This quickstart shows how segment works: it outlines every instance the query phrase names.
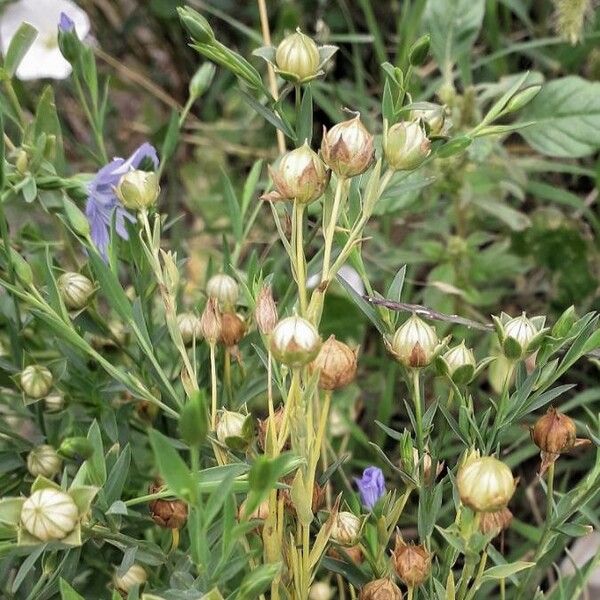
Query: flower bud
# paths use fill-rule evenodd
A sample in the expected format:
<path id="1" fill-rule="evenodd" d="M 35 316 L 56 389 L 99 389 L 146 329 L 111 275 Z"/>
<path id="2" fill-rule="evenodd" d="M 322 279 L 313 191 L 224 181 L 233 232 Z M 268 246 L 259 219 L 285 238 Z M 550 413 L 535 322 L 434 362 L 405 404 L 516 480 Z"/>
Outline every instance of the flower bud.
<path id="1" fill-rule="evenodd" d="M 354 546 L 358 542 L 362 526 L 362 522 L 361 519 L 352 513 L 347 511 L 341 511 L 336 516 L 330 532 L 330 538 L 335 542 L 343 546 Z"/>
<path id="2" fill-rule="evenodd" d="M 199 13 L 193 9 L 187 6 L 185 7 L 178 7 L 177 10 L 180 19 L 183 25 L 194 41 L 209 44 L 215 40 L 215 35 L 207 20 Z"/>
<path id="3" fill-rule="evenodd" d="M 161 499 L 152 500 L 149 504 L 149 508 L 152 518 L 156 524 L 162 527 L 172 529 L 180 529 L 187 522 L 188 509 L 187 505 L 184 501 L 176 499 Z M 155 494 L 161 491 L 164 485 L 161 480 L 157 480 L 149 486 L 149 494 Z"/>
<path id="4" fill-rule="evenodd" d="M 329 181 L 329 173 L 324 163 L 305 141 L 304 145 L 285 154 L 281 159 L 276 170 L 269 166 L 269 171 L 277 191 L 262 196 L 266 200 L 288 200 L 295 201 L 301 204 L 307 204 L 319 198 L 323 193 Z"/>
<path id="5" fill-rule="evenodd" d="M 221 334 L 222 316 L 219 310 L 216 299 L 210 296 L 200 319 L 200 330 L 203 337 L 210 345 L 214 345 L 218 341 Z"/>
<path id="6" fill-rule="evenodd" d="M 321 582 L 316 582 L 311 585 L 309 593 L 309 600 L 330 600 L 334 597 L 335 591 L 328 583 L 324 581 L 319 581 Z"/>
<path id="7" fill-rule="evenodd" d="M 321 154 L 324 161 L 335 174 L 341 177 L 353 177 L 366 171 L 374 161 L 374 138 L 365 127 L 357 114 L 354 118 L 335 125 L 328 131 L 324 129 L 321 147 Z"/>
<path id="8" fill-rule="evenodd" d="M 569 451 L 575 446 L 576 440 L 576 426 L 572 419 L 551 407 L 546 414 L 538 419 L 531 431 L 531 437 L 535 444 L 539 447 L 541 451 L 552 454 L 559 454 Z"/>
<path id="9" fill-rule="evenodd" d="M 439 136 L 444 135 L 446 127 L 446 108 L 443 106 L 431 103 L 427 103 L 426 108 L 414 109 L 410 114 L 410 121 L 416 121 L 420 120 L 425 124 L 426 128 L 430 135 L 434 136 Z"/>
<path id="10" fill-rule="evenodd" d="M 63 491 L 51 488 L 45 488 L 34 492 L 25 500 L 21 512 L 21 522 L 24 528 L 34 537 L 44 542 L 63 539 L 77 527 L 79 512 L 77 506 L 69 494 Z"/>
<path id="11" fill-rule="evenodd" d="M 478 512 L 494 512 L 506 507 L 514 493 L 516 485 L 509 467 L 494 457 L 487 456 L 470 460 L 459 469 L 456 481 L 461 500 L 465 505 Z"/>
<path id="12" fill-rule="evenodd" d="M 384 496 L 386 491 L 385 484 L 385 479 L 382 471 L 377 467 L 372 466 L 365 469 L 361 478 L 354 479 L 358 489 L 362 504 L 368 510 L 372 510 L 378 501 Z"/>
<path id="13" fill-rule="evenodd" d="M 62 464 L 62 460 L 53 447 L 47 444 L 43 444 L 31 450 L 27 457 L 27 466 L 29 473 L 35 477 L 40 475 L 49 479 L 51 479 L 61 471 Z"/>
<path id="14" fill-rule="evenodd" d="M 95 291 L 94 284 L 84 275 L 74 272 L 66 272 L 58 278 L 57 285 L 63 301 L 68 309 L 75 310 L 79 310 L 85 307 Z"/>
<path id="15" fill-rule="evenodd" d="M 221 330 L 219 340 L 225 347 L 230 348 L 237 345 L 244 337 L 246 330 L 246 325 L 243 317 L 238 314 L 230 312 L 226 312 L 222 314 L 221 323 Z"/>
<path id="16" fill-rule="evenodd" d="M 426 323 L 414 313 L 405 323 L 398 328 L 393 337 L 389 348 L 394 357 L 403 365 L 410 368 L 420 368 L 429 365 L 441 348 L 441 345 L 435 329 Z"/>
<path id="17" fill-rule="evenodd" d="M 336 340 L 332 334 L 323 344 L 317 356 L 310 366 L 312 371 L 317 370 L 320 372 L 319 379 L 319 388 L 326 390 L 335 390 L 344 387 L 353 381 L 356 375 L 357 367 L 357 352 L 353 350 L 347 345 Z"/>
<path id="18" fill-rule="evenodd" d="M 25 394 L 29 397 L 35 399 L 40 399 L 48 395 L 51 389 L 53 382 L 53 378 L 52 374 L 46 367 L 38 365 L 30 365 L 23 370 L 20 376 L 20 384 Z"/>
<path id="19" fill-rule="evenodd" d="M 133 564 L 124 574 L 119 576 L 116 572 L 113 578 L 113 582 L 116 588 L 125 593 L 127 593 L 136 586 L 140 587 L 147 581 L 148 575 L 144 568 L 138 564 Z"/>
<path id="20" fill-rule="evenodd" d="M 475 373 L 476 363 L 473 351 L 465 346 L 464 340 L 461 344 L 450 349 L 440 357 L 440 361 L 443 366 L 446 373 L 456 384 L 466 384 L 471 381 Z"/>
<path id="21" fill-rule="evenodd" d="M 63 440 L 60 445 L 58 450 L 59 454 L 68 458 L 81 458 L 86 459 L 92 456 L 94 450 L 91 442 L 85 437 L 77 436 L 75 437 L 70 437 Z"/>
<path id="22" fill-rule="evenodd" d="M 485 535 L 493 533 L 495 537 L 502 531 L 509 528 L 513 518 L 513 513 L 506 507 L 497 511 L 481 513 L 479 524 L 479 531 Z"/>
<path id="23" fill-rule="evenodd" d="M 321 347 L 321 340 L 317 330 L 309 321 L 297 316 L 293 316 L 281 320 L 273 330 L 270 347 L 275 358 L 287 366 L 296 368 L 304 366 L 316 357 Z"/>
<path id="24" fill-rule="evenodd" d="M 192 344 L 194 340 L 198 340 L 202 335 L 200 318 L 192 313 L 182 313 L 177 316 L 177 324 L 184 343 L 186 345 Z"/>
<path id="25" fill-rule="evenodd" d="M 424 452 L 421 462 L 419 459 L 419 453 L 416 448 L 412 448 L 413 468 L 415 473 L 420 461 L 424 481 L 429 483 L 432 479 L 432 469 L 433 463 L 432 458 L 429 452 Z M 438 462 L 437 463 L 434 479 L 438 477 L 444 468 L 444 462 Z M 401 461 L 400 465 L 402 468 L 403 464 Z"/>
<path id="26" fill-rule="evenodd" d="M 395 547 L 392 556 L 394 567 L 400 579 L 409 587 L 415 587 L 420 585 L 429 577 L 431 562 L 431 555 L 423 545 L 407 544 L 402 540 L 399 534 L 396 534 Z"/>
<path id="27" fill-rule="evenodd" d="M 206 285 L 206 291 L 208 296 L 216 299 L 221 307 L 226 311 L 232 310 L 235 306 L 238 300 L 239 294 L 239 286 L 236 280 L 232 277 L 226 274 L 221 273 L 213 276 L 209 279 Z"/>
<path id="28" fill-rule="evenodd" d="M 399 587 L 390 579 L 386 578 L 370 581 L 362 587 L 359 596 L 359 600 L 402 600 L 403 596 Z"/>
<path id="29" fill-rule="evenodd" d="M 159 194 L 160 188 L 157 174 L 154 172 L 149 172 L 138 170 L 133 170 L 124 174 L 121 178 L 115 190 L 117 196 L 126 209 L 138 211 L 149 209 L 155 204 Z"/>
<path id="30" fill-rule="evenodd" d="M 54 391 L 44 398 L 44 402 L 46 410 L 50 412 L 56 412 L 60 410 L 64 407 L 65 401 L 64 395 L 58 391 Z"/>
<path id="31" fill-rule="evenodd" d="M 413 170 L 420 166 L 429 155 L 431 150 L 431 142 L 427 137 L 421 125 L 417 120 L 412 122 L 400 122 L 390 127 L 384 138 L 383 145 L 384 155 L 387 162 L 391 169 L 396 170 Z"/>
<path id="32" fill-rule="evenodd" d="M 273 331 L 278 320 L 277 308 L 273 298 L 271 286 L 266 285 L 262 287 L 256 300 L 255 319 L 257 326 L 261 334 L 268 335 Z"/>
<path id="33" fill-rule="evenodd" d="M 298 29 L 295 33 L 287 36 L 281 41 L 276 50 L 275 59 L 278 69 L 284 73 L 292 76 L 299 82 L 316 76 L 319 70 L 320 58 L 318 47 L 312 39 L 304 34 Z"/>
<path id="34" fill-rule="evenodd" d="M 252 418 L 248 415 L 246 415 L 236 412 L 224 410 L 220 413 L 216 427 L 216 436 L 219 441 L 224 444 L 235 449 L 245 447 L 252 436 Z"/>

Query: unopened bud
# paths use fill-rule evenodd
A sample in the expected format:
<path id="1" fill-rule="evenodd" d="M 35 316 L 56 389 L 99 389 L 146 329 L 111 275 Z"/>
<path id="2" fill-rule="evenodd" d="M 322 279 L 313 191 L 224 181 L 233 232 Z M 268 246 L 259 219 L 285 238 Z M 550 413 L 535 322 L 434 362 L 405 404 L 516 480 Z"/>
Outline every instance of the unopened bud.
<path id="1" fill-rule="evenodd" d="M 467 461 L 459 470 L 456 481 L 462 503 L 477 512 L 495 512 L 507 506 L 515 491 L 515 481 L 509 467 L 494 457 L 487 456 Z"/>
<path id="2" fill-rule="evenodd" d="M 330 532 L 330 536 L 333 541 L 343 546 L 353 546 L 358 542 L 362 526 L 362 522 L 360 518 L 352 513 L 347 511 L 341 511 L 336 516 Z"/>
<path id="3" fill-rule="evenodd" d="M 330 167 L 333 172 L 342 177 L 353 177 L 366 171 L 374 161 L 374 140 L 373 135 L 369 133 L 360 119 L 360 114 L 353 118 L 335 125 L 328 131 L 324 129 L 321 148 L 321 154 L 325 163 Z"/>
<path id="4" fill-rule="evenodd" d="M 427 324 L 414 313 L 406 322 L 397 329 L 389 345 L 389 349 L 395 358 L 403 365 L 410 368 L 420 368 L 428 366 L 441 349 L 440 341 L 434 328 Z"/>
<path id="5" fill-rule="evenodd" d="M 263 286 L 260 291 L 256 301 L 255 316 L 255 320 L 258 328 L 261 334 L 268 335 L 273 331 L 278 320 L 277 308 L 273 298 L 271 286 Z"/>
<path id="6" fill-rule="evenodd" d="M 86 276 L 75 272 L 66 272 L 58 278 L 57 283 L 59 291 L 64 302 L 68 309 L 75 310 L 79 310 L 83 308 L 87 305 L 95 290 L 94 285 Z"/>
<path id="7" fill-rule="evenodd" d="M 70 495 L 63 491 L 52 488 L 45 488 L 33 492 L 30 497 L 26 499 L 22 507 L 20 519 L 23 526 L 31 535 L 43 542 L 63 539 L 76 528 L 79 517 L 79 510 Z"/>
<path id="8" fill-rule="evenodd" d="M 359 596 L 359 600 L 402 600 L 403 596 L 399 587 L 390 579 L 386 578 L 370 581 L 362 587 Z"/>
<path id="9" fill-rule="evenodd" d="M 531 431 L 531 437 L 535 444 L 544 452 L 551 454 L 559 454 L 569 451 L 575 446 L 576 440 L 576 426 L 572 419 L 551 407 L 546 414 L 538 419 Z"/>
<path id="10" fill-rule="evenodd" d="M 277 360 L 288 366 L 296 368 L 306 365 L 317 356 L 321 346 L 321 340 L 317 330 L 309 321 L 297 316 L 292 316 L 282 320 L 276 325 L 271 337 L 271 351 Z"/>
<path id="11" fill-rule="evenodd" d="M 84 459 L 90 458 L 94 451 L 91 443 L 87 438 L 78 436 L 79 437 L 70 437 L 65 439 L 60 445 L 58 451 L 60 454 L 68 458 L 73 458 L 80 457 Z"/>
<path id="12" fill-rule="evenodd" d="M 222 314 L 221 321 L 221 331 L 219 339 L 219 342 L 228 348 L 235 346 L 242 340 L 246 332 L 246 325 L 242 316 L 238 314 L 230 312 L 226 312 Z"/>
<path id="13" fill-rule="evenodd" d="M 206 62 L 197 70 L 190 81 L 189 88 L 189 95 L 194 98 L 198 98 L 204 94 L 210 87 L 216 71 L 216 66 L 210 62 Z"/>
<path id="14" fill-rule="evenodd" d="M 425 134 L 421 125 L 417 120 L 412 122 L 400 122 L 394 125 L 388 130 L 383 142 L 384 155 L 387 162 L 391 169 L 396 170 L 413 170 L 420 166 L 429 155 L 431 150 L 431 143 Z"/>
<path id="15" fill-rule="evenodd" d="M 464 340 L 461 344 L 452 348 L 443 354 L 439 359 L 447 375 L 458 385 L 470 383 L 475 373 L 476 363 L 473 351 L 465 346 Z"/>
<path id="16" fill-rule="evenodd" d="M 319 388 L 326 390 L 335 390 L 344 387 L 355 379 L 357 368 L 357 352 L 342 342 L 337 341 L 333 335 L 323 344 L 317 356 L 311 364 L 311 370 L 317 370 L 320 372 L 319 381 Z"/>
<path id="17" fill-rule="evenodd" d="M 203 336 L 210 345 L 216 344 L 219 339 L 221 332 L 221 315 L 215 298 L 209 297 L 200 319 L 200 329 Z"/>
<path id="18" fill-rule="evenodd" d="M 170 500 L 168 499 L 161 498 L 150 501 L 149 508 L 152 518 L 156 524 L 162 527 L 172 529 L 180 529 L 187 522 L 188 509 L 187 505 L 184 501 L 175 499 Z M 164 485 L 160 479 L 151 484 L 148 490 L 149 494 L 155 494 L 161 491 Z"/>
<path id="19" fill-rule="evenodd" d="M 508 102 L 503 112 L 508 113 L 514 112 L 524 107 L 532 101 L 538 94 L 541 91 L 542 85 L 532 85 L 517 92 Z"/>
<path id="20" fill-rule="evenodd" d="M 135 587 L 141 587 L 147 581 L 148 575 L 144 568 L 138 564 L 133 564 L 123 575 L 119 575 L 115 572 L 113 579 L 113 582 L 116 588 L 123 592 L 127 593 Z"/>
<path id="21" fill-rule="evenodd" d="M 321 159 L 309 146 L 306 141 L 303 146 L 287 153 L 282 157 L 276 169 L 269 167 L 269 171 L 277 191 L 262 196 L 267 200 L 288 200 L 295 201 L 301 204 L 307 204 L 319 198 L 323 193 L 329 181 L 329 172 Z"/>
<path id="22" fill-rule="evenodd" d="M 40 399 L 48 395 L 52 387 L 53 381 L 52 373 L 46 367 L 38 365 L 30 365 L 23 370 L 20 376 L 20 383 L 24 393 L 29 397 L 33 399 Z"/>
<path id="23" fill-rule="evenodd" d="M 290 75 L 299 82 L 312 78 L 318 73 L 320 61 L 320 57 L 318 48 L 314 41 L 309 37 L 305 35 L 298 29 L 295 33 L 287 36 L 281 41 L 276 50 L 275 59 L 278 68 L 283 74 Z"/>
<path id="24" fill-rule="evenodd" d="M 192 38 L 196 42 L 209 44 L 215 40 L 215 36 L 213 31 L 208 22 L 201 14 L 189 7 L 178 7 L 177 10 L 181 22 Z"/>
<path id="25" fill-rule="evenodd" d="M 235 306 L 238 300 L 239 294 L 239 286 L 234 278 L 226 274 L 221 273 L 213 276 L 207 281 L 206 290 L 208 296 L 216 299 L 221 307 L 226 311 L 232 310 Z"/>
<path id="26" fill-rule="evenodd" d="M 412 46 L 409 51 L 409 61 L 412 66 L 420 67 L 425 61 L 429 52 L 431 40 L 431 37 L 428 33 L 420 37 Z"/>
<path id="27" fill-rule="evenodd" d="M 425 582 L 429 575 L 431 564 L 431 555 L 424 545 L 407 544 L 403 541 L 399 534 L 397 534 L 392 558 L 395 570 L 401 580 L 409 587 L 416 587 Z"/>
<path id="28" fill-rule="evenodd" d="M 158 197 L 160 190 L 157 173 L 153 172 L 149 172 L 138 170 L 133 170 L 124 174 L 121 178 L 115 190 L 117 196 L 126 209 L 138 211 L 145 210 L 154 206 Z"/>
<path id="29" fill-rule="evenodd" d="M 63 199 L 64 210 L 69 223 L 75 233 L 85 238 L 90 235 L 90 225 L 88 220 L 82 211 L 78 208 L 76 204 L 65 196 Z"/>
<path id="30" fill-rule="evenodd" d="M 60 472 L 62 465 L 62 460 L 53 447 L 47 444 L 43 444 L 31 450 L 27 457 L 27 466 L 29 473 L 35 477 L 40 475 L 49 479 L 51 479 Z"/>
<path id="31" fill-rule="evenodd" d="M 193 341 L 199 339 L 202 333 L 201 330 L 201 322 L 199 317 L 192 313 L 182 313 L 177 316 L 177 324 L 183 341 L 185 345 L 189 345 L 193 343 Z"/>

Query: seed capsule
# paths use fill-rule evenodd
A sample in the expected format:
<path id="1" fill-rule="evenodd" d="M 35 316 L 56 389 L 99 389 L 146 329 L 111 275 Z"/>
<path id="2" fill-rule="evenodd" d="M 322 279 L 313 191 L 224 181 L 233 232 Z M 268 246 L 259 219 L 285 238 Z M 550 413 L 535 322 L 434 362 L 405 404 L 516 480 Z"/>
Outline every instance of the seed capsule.
<path id="1" fill-rule="evenodd" d="M 479 524 L 480 531 L 485 535 L 492 533 L 497 536 L 502 531 L 509 528 L 513 518 L 512 512 L 507 508 L 503 508 L 498 511 L 481 513 Z"/>
<path id="2" fill-rule="evenodd" d="M 420 166 L 429 155 L 431 151 L 431 142 L 427 137 L 421 125 L 418 121 L 408 122 L 399 122 L 391 127 L 384 138 L 383 146 L 384 154 L 386 160 L 391 169 L 396 170 L 413 170 Z"/>
<path id="3" fill-rule="evenodd" d="M 94 293 L 95 289 L 92 281 L 85 276 L 75 272 L 66 272 L 58 278 L 57 285 L 62 298 L 68 309 L 75 310 L 79 310 L 85 307 Z"/>
<path id="4" fill-rule="evenodd" d="M 268 500 L 265 500 L 259 504 L 259 505 L 247 518 L 246 514 L 246 510 L 247 500 L 244 500 L 239 507 L 238 512 L 238 518 L 240 521 L 249 520 L 266 520 L 269 515 L 269 504 Z"/>
<path id="5" fill-rule="evenodd" d="M 464 340 L 461 344 L 452 348 L 443 354 L 440 359 L 445 369 L 446 374 L 457 384 L 465 384 L 469 383 L 475 374 L 476 364 L 475 358 L 472 350 L 465 345 Z"/>
<path id="6" fill-rule="evenodd" d="M 228 312 L 222 313 L 221 322 L 221 331 L 219 339 L 220 343 L 229 348 L 237 345 L 244 337 L 246 330 L 246 325 L 242 316 L 238 314 Z"/>
<path id="7" fill-rule="evenodd" d="M 46 367 L 38 365 L 30 365 L 23 370 L 20 376 L 20 381 L 22 389 L 27 396 L 34 399 L 40 399 L 48 395 L 52 387 L 53 381 L 52 373 Z"/>
<path id="8" fill-rule="evenodd" d="M 357 352 L 344 343 L 337 341 L 332 334 L 323 344 L 316 358 L 311 364 L 311 371 L 319 370 L 319 388 L 326 390 L 335 390 L 344 387 L 353 381 L 356 375 L 357 367 Z"/>
<path id="9" fill-rule="evenodd" d="M 572 419 L 551 407 L 546 414 L 538 419 L 531 431 L 531 437 L 535 444 L 544 452 L 552 454 L 560 454 L 568 451 L 572 449 L 576 442 L 576 426 Z"/>
<path id="10" fill-rule="evenodd" d="M 27 457 L 27 466 L 29 473 L 35 477 L 40 475 L 49 479 L 51 479 L 60 472 L 62 465 L 62 460 L 53 447 L 46 444 L 33 448 Z"/>
<path id="11" fill-rule="evenodd" d="M 269 335 L 274 329 L 278 319 L 277 307 L 273 298 L 271 285 L 262 287 L 256 301 L 255 316 L 255 320 L 260 333 L 264 335 Z"/>
<path id="12" fill-rule="evenodd" d="M 149 172 L 138 170 L 133 170 L 124 174 L 121 178 L 115 190 L 117 196 L 125 208 L 136 211 L 146 210 L 155 204 L 159 194 L 160 190 L 157 174 L 153 172 Z"/>
<path id="13" fill-rule="evenodd" d="M 152 518 L 156 524 L 162 527 L 172 529 L 180 529 L 187 522 L 188 509 L 187 505 L 184 501 L 175 499 L 171 500 L 167 499 L 157 499 L 149 502 L 149 508 Z M 163 488 L 164 484 L 160 479 L 151 484 L 148 491 L 150 495 L 159 492 Z"/>
<path id="14" fill-rule="evenodd" d="M 461 501 L 475 511 L 480 512 L 494 512 L 506 507 L 515 491 L 515 481 L 509 467 L 494 457 L 487 456 L 470 460 L 460 468 L 456 480 Z"/>
<path id="15" fill-rule="evenodd" d="M 318 48 L 314 41 L 309 37 L 305 35 L 298 29 L 295 33 L 287 36 L 281 41 L 276 50 L 275 59 L 278 68 L 285 73 L 293 76 L 299 81 L 314 77 L 318 72 L 320 61 L 320 57 Z"/>
<path id="16" fill-rule="evenodd" d="M 222 317 L 217 304 L 217 300 L 213 297 L 209 297 L 204 310 L 200 318 L 200 327 L 201 333 L 204 338 L 210 345 L 214 345 L 218 341 L 221 334 L 222 321 Z"/>
<path id="17" fill-rule="evenodd" d="M 63 539 L 75 529 L 79 516 L 78 508 L 72 498 L 65 492 L 50 488 L 34 491 L 23 504 L 21 512 L 21 522 L 24 528 L 34 537 L 44 542 Z"/>
<path id="18" fill-rule="evenodd" d="M 244 425 L 248 416 L 240 413 L 226 410 L 223 410 L 219 417 L 216 428 L 216 434 L 217 438 L 221 443 L 225 443 L 230 438 L 242 438 L 244 431 Z"/>
<path id="19" fill-rule="evenodd" d="M 194 340 L 198 340 L 202 335 L 200 318 L 192 313 L 182 313 L 177 316 L 177 324 L 184 343 L 186 345 L 192 344 Z"/>
<path id="20" fill-rule="evenodd" d="M 56 391 L 51 393 L 44 398 L 44 404 L 47 411 L 52 412 L 56 412 L 60 410 L 64 407 L 65 401 L 64 395 L 60 392 Z"/>
<path id="21" fill-rule="evenodd" d="M 287 153 L 281 158 L 277 169 L 268 168 L 277 191 L 262 196 L 266 200 L 286 200 L 295 201 L 301 204 L 307 204 L 319 198 L 323 193 L 329 181 L 329 173 L 324 163 L 319 157 L 309 146 L 306 141 L 303 146 Z"/>
<path id="22" fill-rule="evenodd" d="M 398 328 L 393 337 L 389 349 L 397 360 L 405 366 L 411 368 L 421 368 L 430 364 L 440 347 L 440 342 L 435 329 L 414 314 L 404 323 Z"/>
<path id="23" fill-rule="evenodd" d="M 293 316 L 281 320 L 276 326 L 271 335 L 271 350 L 275 358 L 279 361 L 288 366 L 296 368 L 306 365 L 317 356 L 321 346 L 321 340 L 316 329 L 309 321 L 297 316 Z"/>
<path id="24" fill-rule="evenodd" d="M 311 585 L 309 595 L 309 600 L 330 600 L 334 597 L 335 591 L 328 583 L 324 581 L 319 581 L 321 582 L 316 582 Z"/>
<path id="25" fill-rule="evenodd" d="M 359 600 L 402 600 L 403 596 L 399 587 L 390 579 L 384 578 L 370 581 L 362 587 L 359 596 Z"/>
<path id="26" fill-rule="evenodd" d="M 267 447 L 267 437 L 269 430 L 269 418 L 267 418 L 258 420 L 258 444 L 263 451 L 266 451 Z M 279 437 L 283 424 L 284 416 L 284 411 L 283 407 L 280 407 L 275 411 L 273 416 L 275 435 Z M 285 449 L 289 449 L 289 444 L 286 444 Z"/>
<path id="27" fill-rule="evenodd" d="M 358 114 L 354 118 L 335 125 L 328 131 L 324 129 L 321 148 L 321 154 L 324 161 L 334 173 L 341 177 L 353 177 L 366 171 L 374 161 L 374 138 L 365 127 Z"/>
<path id="28" fill-rule="evenodd" d="M 120 576 L 115 573 L 113 580 L 114 585 L 121 591 L 127 593 L 136 586 L 142 586 L 147 581 L 148 577 L 147 573 L 141 565 L 137 564 L 133 564 L 124 574 Z"/>
<path id="29" fill-rule="evenodd" d="M 343 546 L 354 546 L 358 542 L 362 525 L 361 519 L 352 513 L 347 511 L 342 511 L 337 514 L 332 528 L 330 532 L 330 538 L 334 541 Z"/>
<path id="30" fill-rule="evenodd" d="M 445 106 L 429 103 L 428 103 L 427 107 L 411 111 L 410 117 L 412 121 L 422 120 L 425 124 L 428 132 L 433 136 L 439 136 L 445 134 L 446 124 L 446 110 Z"/>
<path id="31" fill-rule="evenodd" d="M 392 559 L 396 572 L 401 580 L 408 586 L 413 587 L 419 586 L 428 578 L 431 564 L 431 555 L 423 545 L 406 544 L 397 533 L 394 551 L 392 554 Z"/>
<path id="32" fill-rule="evenodd" d="M 239 297 L 239 286 L 236 280 L 232 277 L 226 274 L 217 274 L 209 279 L 206 286 L 206 291 L 208 296 L 216 299 L 221 307 L 227 311 L 232 310 L 235 306 Z"/>

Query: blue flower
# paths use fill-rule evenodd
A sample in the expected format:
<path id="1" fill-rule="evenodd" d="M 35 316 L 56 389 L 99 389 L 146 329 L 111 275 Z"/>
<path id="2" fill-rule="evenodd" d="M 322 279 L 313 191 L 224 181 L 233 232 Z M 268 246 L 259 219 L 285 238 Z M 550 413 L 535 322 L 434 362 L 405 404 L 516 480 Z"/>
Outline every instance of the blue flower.
<path id="1" fill-rule="evenodd" d="M 158 158 L 156 150 L 151 144 L 143 143 L 128 159 L 116 158 L 100 169 L 88 187 L 88 197 L 85 210 L 90 226 L 92 239 L 102 257 L 107 261 L 110 238 L 110 228 L 114 217 L 115 221 L 115 231 L 122 239 L 127 240 L 128 235 L 124 220 L 134 222 L 135 218 L 119 202 L 115 193 L 115 188 L 124 174 L 131 170 L 137 169 L 144 159 L 149 159 L 156 170 L 158 163 Z"/>
<path id="2" fill-rule="evenodd" d="M 75 25 L 73 20 L 65 13 L 61 12 L 59 21 L 58 26 L 60 32 L 64 33 L 71 32 L 75 31 Z"/>
<path id="3" fill-rule="evenodd" d="M 365 469 L 361 478 L 355 478 L 355 480 L 363 506 L 369 510 L 373 508 L 377 502 L 385 493 L 385 481 L 383 473 L 379 468 L 372 466 Z"/>

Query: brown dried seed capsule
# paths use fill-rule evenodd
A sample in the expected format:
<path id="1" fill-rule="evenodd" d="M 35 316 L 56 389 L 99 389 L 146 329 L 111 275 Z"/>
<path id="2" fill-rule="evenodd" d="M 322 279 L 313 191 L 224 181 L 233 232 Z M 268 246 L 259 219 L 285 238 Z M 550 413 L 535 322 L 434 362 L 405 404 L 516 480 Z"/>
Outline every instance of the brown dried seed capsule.
<path id="1" fill-rule="evenodd" d="M 416 587 L 423 583 L 427 578 L 429 574 L 431 562 L 431 555 L 423 545 L 407 544 L 402 540 L 399 534 L 396 534 L 395 547 L 392 556 L 393 563 L 396 571 L 399 577 L 406 585 Z"/>
<path id="2" fill-rule="evenodd" d="M 225 312 L 221 315 L 221 330 L 219 340 L 224 346 L 229 347 L 236 346 L 244 337 L 246 330 L 246 326 L 243 318 L 239 314 Z"/>
<path id="3" fill-rule="evenodd" d="M 363 556 L 362 551 L 359 545 L 355 545 L 355 546 L 339 548 L 334 547 L 330 547 L 328 551 L 329 556 L 338 560 L 345 560 L 349 559 L 355 564 L 361 564 L 363 561 Z"/>
<path id="4" fill-rule="evenodd" d="M 335 390 L 343 387 L 349 384 L 355 378 L 357 369 L 357 352 L 344 343 L 339 341 L 332 335 L 321 347 L 319 353 L 310 366 L 312 371 L 316 370 L 320 370 L 319 383 L 319 388 L 326 390 Z"/>
<path id="5" fill-rule="evenodd" d="M 272 290 L 271 286 L 263 286 L 256 300 L 255 319 L 258 329 L 263 335 L 267 335 L 271 333 L 278 321 L 278 317 L 277 308 L 272 294 Z"/>
<path id="6" fill-rule="evenodd" d="M 219 309 L 217 301 L 214 297 L 209 297 L 200 319 L 200 329 L 203 336 L 208 343 L 212 345 L 218 341 L 221 334 L 222 320 L 222 316 Z"/>
<path id="7" fill-rule="evenodd" d="M 180 529 L 187 522 L 188 509 L 187 504 L 181 500 L 173 499 L 155 499 L 149 503 L 149 509 L 153 520 L 159 526 L 171 529 Z M 155 480 L 149 487 L 149 494 L 154 494 L 159 492 L 165 484 L 160 480 Z"/>
<path id="8" fill-rule="evenodd" d="M 559 454 L 571 450 L 574 446 L 576 442 L 576 426 L 572 419 L 551 407 L 546 414 L 538 419 L 531 431 L 531 437 L 535 444 L 544 452 L 552 454 Z"/>
<path id="9" fill-rule="evenodd" d="M 402 600 L 403 595 L 398 586 L 390 579 L 382 578 L 370 582 L 363 586 L 360 592 L 359 600 Z"/>
<path id="10" fill-rule="evenodd" d="M 315 513 L 322 508 L 324 502 L 326 489 L 326 486 L 321 486 L 315 483 L 313 489 L 311 508 L 312 512 Z M 285 507 L 291 511 L 295 512 L 295 507 L 293 503 L 289 489 L 283 489 L 279 492 L 283 498 Z M 289 477 L 286 482 L 289 485 L 291 485 L 293 477 Z"/>
<path id="11" fill-rule="evenodd" d="M 258 443 L 263 452 L 266 451 L 266 443 L 269 424 L 269 419 L 268 417 L 263 420 L 258 419 Z M 283 407 L 280 407 L 274 411 L 274 422 L 275 434 L 279 436 L 283 423 L 284 415 L 284 411 Z M 284 448 L 289 450 L 290 446 L 288 441 L 286 443 Z"/>
<path id="12" fill-rule="evenodd" d="M 479 528 L 482 534 L 487 534 L 494 533 L 494 535 L 498 535 L 502 531 L 509 528 L 513 518 L 512 512 L 507 507 L 494 512 L 488 512 L 480 513 L 480 517 Z"/>

